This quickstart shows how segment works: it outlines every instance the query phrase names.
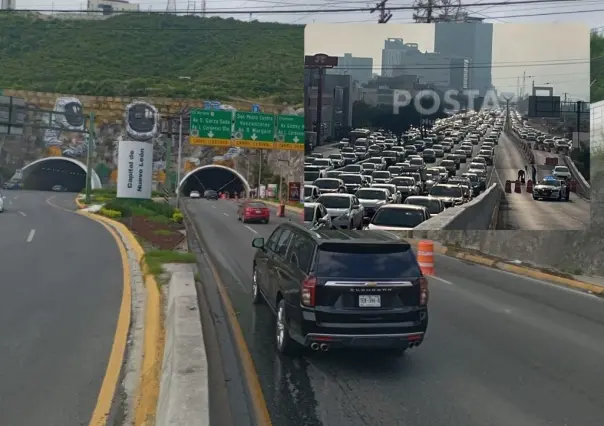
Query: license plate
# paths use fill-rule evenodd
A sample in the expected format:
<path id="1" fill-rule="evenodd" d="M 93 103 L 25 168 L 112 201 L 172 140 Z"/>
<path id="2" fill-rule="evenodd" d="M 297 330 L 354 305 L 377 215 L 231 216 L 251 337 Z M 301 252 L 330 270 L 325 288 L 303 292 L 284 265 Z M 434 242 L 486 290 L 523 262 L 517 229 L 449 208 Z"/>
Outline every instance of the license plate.
<path id="1" fill-rule="evenodd" d="M 256 210 L 255 212 L 256 214 L 260 214 L 263 212 L 260 210 Z"/>
<path id="2" fill-rule="evenodd" d="M 359 298 L 359 307 L 381 307 L 381 296 L 379 295 L 360 295 Z"/>

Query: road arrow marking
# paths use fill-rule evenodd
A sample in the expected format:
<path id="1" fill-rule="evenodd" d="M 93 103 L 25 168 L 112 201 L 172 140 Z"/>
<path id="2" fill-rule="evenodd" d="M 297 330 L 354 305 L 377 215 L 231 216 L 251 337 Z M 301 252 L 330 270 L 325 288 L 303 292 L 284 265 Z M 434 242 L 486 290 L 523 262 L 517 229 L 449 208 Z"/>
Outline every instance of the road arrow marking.
<path id="1" fill-rule="evenodd" d="M 299 140 L 297 136 L 296 135 L 293 139 L 294 144 L 295 143 L 299 142 Z"/>
<path id="2" fill-rule="evenodd" d="M 255 141 L 258 137 L 257 137 L 255 133 L 253 135 L 252 133 L 251 139 Z"/>
<path id="3" fill-rule="evenodd" d="M 213 138 L 214 134 L 212 131 L 209 131 L 208 133 L 208 137 Z"/>

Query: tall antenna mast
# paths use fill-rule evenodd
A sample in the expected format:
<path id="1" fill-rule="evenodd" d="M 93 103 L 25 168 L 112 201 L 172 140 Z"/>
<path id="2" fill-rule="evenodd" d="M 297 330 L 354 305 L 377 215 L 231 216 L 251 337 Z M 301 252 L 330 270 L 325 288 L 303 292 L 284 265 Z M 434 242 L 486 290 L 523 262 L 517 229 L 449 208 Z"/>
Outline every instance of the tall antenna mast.
<path id="1" fill-rule="evenodd" d="M 383 24 L 388 22 L 392 17 L 392 15 L 388 9 L 386 9 L 386 4 L 388 0 L 383 0 L 379 3 L 377 3 L 375 7 L 370 10 L 370 13 L 375 13 L 373 12 L 379 11 L 380 13 L 379 14 L 378 23 Z"/>
<path id="2" fill-rule="evenodd" d="M 175 13 L 176 11 L 176 0 L 168 0 L 167 3 L 166 12 L 169 13 Z"/>

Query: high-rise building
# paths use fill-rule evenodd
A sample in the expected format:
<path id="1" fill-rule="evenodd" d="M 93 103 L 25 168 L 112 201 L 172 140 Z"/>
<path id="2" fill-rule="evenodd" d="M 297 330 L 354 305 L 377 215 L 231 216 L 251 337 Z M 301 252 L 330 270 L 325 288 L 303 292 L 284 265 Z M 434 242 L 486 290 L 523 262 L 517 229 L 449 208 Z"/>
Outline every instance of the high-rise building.
<path id="1" fill-rule="evenodd" d="M 356 81 L 362 84 L 368 83 L 373 78 L 373 58 L 355 57 L 350 53 L 345 53 L 344 56 L 338 58 L 338 65 L 331 69 L 326 70 L 326 74 L 337 75 L 350 75 L 353 81 Z"/>
<path id="2" fill-rule="evenodd" d="M 470 23 L 435 23 L 435 42 L 434 51 L 452 57 L 467 58 L 471 60 L 469 82 L 469 88 L 475 90 L 479 90 L 482 96 L 492 87 L 492 75 L 491 71 L 492 65 L 493 25 L 487 23 L 474 22 Z"/>
<path id="3" fill-rule="evenodd" d="M 16 8 L 16 0 L 0 0 L 0 10 L 15 10 Z"/>
<path id="4" fill-rule="evenodd" d="M 468 70 L 467 60 L 463 58 L 458 58 L 439 53 L 421 52 L 417 43 L 404 43 L 402 39 L 387 39 L 382 54 L 382 77 L 395 77 L 403 75 L 410 75 L 417 76 L 418 82 L 424 85 L 437 86 L 444 88 L 453 87 L 457 89 L 467 88 Z"/>

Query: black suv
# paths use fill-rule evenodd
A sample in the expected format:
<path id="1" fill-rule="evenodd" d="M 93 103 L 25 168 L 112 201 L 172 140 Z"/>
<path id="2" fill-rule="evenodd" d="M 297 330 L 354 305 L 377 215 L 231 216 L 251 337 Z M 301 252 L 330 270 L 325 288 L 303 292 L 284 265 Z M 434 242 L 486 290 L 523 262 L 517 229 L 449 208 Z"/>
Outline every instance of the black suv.
<path id="1" fill-rule="evenodd" d="M 381 231 L 310 230 L 292 222 L 279 225 L 266 242 L 261 238 L 255 238 L 252 244 L 257 250 L 253 264 L 253 300 L 255 304 L 266 302 L 276 313 L 276 339 L 278 352 L 292 355 L 302 346 L 325 352 L 331 348 L 382 348 L 400 356 L 408 348 L 419 346 L 423 341 L 428 322 L 428 284 L 422 273 L 410 245 L 393 234 Z"/>

